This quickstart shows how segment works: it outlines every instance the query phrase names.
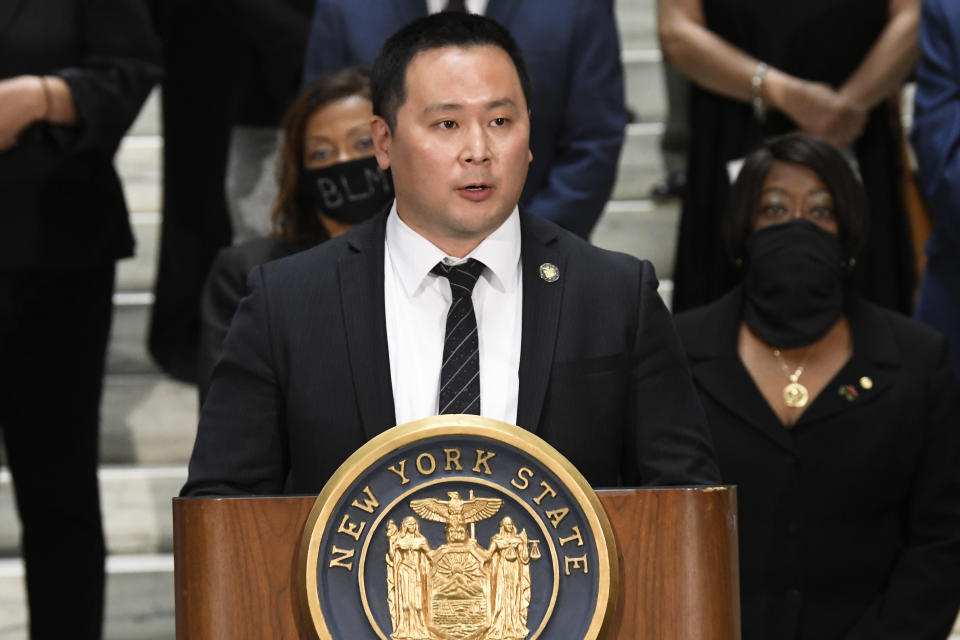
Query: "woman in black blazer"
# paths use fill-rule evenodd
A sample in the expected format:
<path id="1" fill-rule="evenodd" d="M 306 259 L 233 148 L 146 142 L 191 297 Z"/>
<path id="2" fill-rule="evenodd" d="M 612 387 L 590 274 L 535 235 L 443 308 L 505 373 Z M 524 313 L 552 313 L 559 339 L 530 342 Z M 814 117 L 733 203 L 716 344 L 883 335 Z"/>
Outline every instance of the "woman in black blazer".
<path id="1" fill-rule="evenodd" d="M 843 156 L 818 138 L 797 133 L 770 141 L 748 157 L 732 191 L 726 226 L 728 248 L 746 273 L 742 285 L 715 303 L 677 316 L 677 324 L 711 428 L 723 479 L 738 486 L 743 640 L 826 640 L 945 639 L 949 634 L 960 605 L 960 393 L 948 365 L 945 339 L 909 319 L 861 300 L 846 284 L 868 222 L 862 187 Z"/>
<path id="2" fill-rule="evenodd" d="M 220 250 L 213 264 L 201 295 L 198 386 L 202 405 L 220 349 L 240 300 L 246 295 L 246 276 L 253 267 L 309 248 L 339 235 L 378 212 L 393 199 L 393 191 L 389 176 L 376 165 L 369 124 L 373 115 L 368 68 L 350 67 L 320 78 L 304 89 L 291 106 L 283 122 L 283 141 L 277 162 L 278 192 L 272 215 L 274 234 Z"/>
<path id="3" fill-rule="evenodd" d="M 115 260 L 132 254 L 133 241 L 123 194 L 112 157 L 160 73 L 159 52 L 146 7 L 138 0 L 5 0 L 0 3 L 0 422 L 23 530 L 22 540 L 31 623 L 31 638 L 100 638 L 103 621 L 104 548 L 97 484 L 98 423 L 104 359 L 110 324 Z"/>

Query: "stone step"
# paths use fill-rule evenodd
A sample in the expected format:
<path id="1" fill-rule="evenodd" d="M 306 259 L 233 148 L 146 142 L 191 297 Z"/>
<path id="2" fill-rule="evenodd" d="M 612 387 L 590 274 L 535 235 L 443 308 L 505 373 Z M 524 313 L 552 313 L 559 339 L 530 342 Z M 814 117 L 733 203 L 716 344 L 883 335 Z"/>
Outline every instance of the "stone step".
<path id="1" fill-rule="evenodd" d="M 618 32 L 619 31 L 622 51 L 637 48 L 654 48 L 658 46 L 655 0 L 617 0 L 615 9 Z"/>
<path id="2" fill-rule="evenodd" d="M 627 126 L 626 138 L 619 161 L 617 178 L 611 200 L 615 201 L 628 200 L 639 200 L 647 198 L 654 183 L 662 177 L 663 171 L 659 143 L 664 128 L 661 123 L 635 123 Z"/>
<path id="3" fill-rule="evenodd" d="M 160 213 L 143 211 L 130 213 L 130 220 L 136 241 L 135 256 L 117 262 L 117 272 L 116 291 L 131 292 L 149 291 L 153 289 L 159 251 L 160 231 L 162 218 Z"/>
<path id="4" fill-rule="evenodd" d="M 160 370 L 149 355 L 147 345 L 147 338 L 151 309 L 154 299 L 153 293 L 143 290 L 152 286 L 152 279 L 138 291 L 116 291 L 113 296 L 114 306 L 110 340 L 108 344 L 106 367 L 107 372 L 113 374 L 158 374 Z"/>
<path id="5" fill-rule="evenodd" d="M 114 554 L 170 553 L 173 547 L 171 499 L 178 494 L 187 477 L 187 467 L 183 464 L 176 466 L 102 466 L 99 472 L 104 528 L 108 552 Z M 6 558 L 19 556 L 20 525 L 16 514 L 10 473 L 4 469 L 0 474 L 0 557 Z"/>
<path id="6" fill-rule="evenodd" d="M 627 103 L 637 122 L 662 122 L 667 115 L 666 94 L 662 64 L 662 55 L 658 48 L 630 49 L 623 52 L 625 90 Z"/>
<path id="7" fill-rule="evenodd" d="M 660 277 L 669 279 L 673 272 L 677 225 L 679 220 L 679 202 L 675 200 L 659 203 L 649 200 L 623 200 L 609 202 L 603 215 L 591 235 L 591 243 L 602 248 L 623 252 L 651 261 Z"/>
<path id="8" fill-rule="evenodd" d="M 114 162 L 121 179 L 128 209 L 133 213 L 144 212 L 150 213 L 161 211 L 162 161 L 163 138 L 159 135 L 128 135 L 123 140 L 119 148 Z"/>
<path id="9" fill-rule="evenodd" d="M 104 640 L 169 640 L 175 636 L 173 554 L 112 556 L 107 559 L 107 585 Z M 0 640 L 27 640 L 27 617 L 23 587 L 24 573 L 22 563 L 17 559 L 0 560 Z M 68 561 L 63 570 L 70 570 Z"/>
<path id="10" fill-rule="evenodd" d="M 182 465 L 186 463 L 192 450 L 197 424 L 197 393 L 195 387 L 173 380 L 162 374 L 108 374 L 105 380 L 104 395 L 101 407 L 101 433 L 100 450 L 102 464 Z"/>
<path id="11" fill-rule="evenodd" d="M 161 117 L 160 88 L 156 87 L 148 97 L 136 119 L 127 133 L 128 136 L 145 136 L 160 135 L 162 131 Z"/>

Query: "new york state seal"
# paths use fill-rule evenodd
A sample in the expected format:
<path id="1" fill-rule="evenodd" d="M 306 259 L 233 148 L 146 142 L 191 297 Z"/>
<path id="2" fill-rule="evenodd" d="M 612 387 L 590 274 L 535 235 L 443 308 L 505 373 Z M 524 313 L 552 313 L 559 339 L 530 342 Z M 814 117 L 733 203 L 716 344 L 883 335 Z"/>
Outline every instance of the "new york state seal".
<path id="1" fill-rule="evenodd" d="M 303 531 L 300 556 L 301 598 L 317 638 L 343 640 L 523 640 L 566 638 L 600 639 L 611 619 L 616 598 L 618 572 L 616 546 L 607 517 L 594 492 L 576 469 L 546 442 L 520 427 L 476 416 L 442 415 L 395 427 L 371 440 L 346 461 L 319 494 Z"/>

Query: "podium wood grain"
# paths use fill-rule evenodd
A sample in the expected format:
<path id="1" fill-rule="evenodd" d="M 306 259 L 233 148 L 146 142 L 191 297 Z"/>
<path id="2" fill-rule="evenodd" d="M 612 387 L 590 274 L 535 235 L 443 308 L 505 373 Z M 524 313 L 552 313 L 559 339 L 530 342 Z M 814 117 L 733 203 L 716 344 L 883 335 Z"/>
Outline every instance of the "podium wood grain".
<path id="1" fill-rule="evenodd" d="M 736 640 L 740 638 L 735 490 L 731 488 L 709 489 L 653 489 L 597 491 L 614 529 L 620 553 L 621 576 L 617 612 L 608 640 Z M 272 498 L 213 498 L 173 499 L 175 549 L 176 629 L 178 640 L 215 640 L 314 639 L 309 620 L 302 615 L 295 578 L 300 536 L 315 498 L 311 497 L 280 497 Z"/>

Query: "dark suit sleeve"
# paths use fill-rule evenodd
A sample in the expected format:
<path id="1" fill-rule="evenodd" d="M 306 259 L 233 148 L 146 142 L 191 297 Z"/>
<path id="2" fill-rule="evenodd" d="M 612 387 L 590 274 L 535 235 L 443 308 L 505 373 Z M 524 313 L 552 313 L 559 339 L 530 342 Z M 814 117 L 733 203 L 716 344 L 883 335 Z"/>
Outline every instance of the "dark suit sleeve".
<path id="1" fill-rule="evenodd" d="M 198 388 L 201 406 L 208 392 L 211 376 L 232 319 L 239 305 L 240 301 L 246 294 L 244 262 L 239 252 L 231 248 L 226 248 L 219 252 L 209 272 L 201 295 L 200 310 L 200 328 L 198 362 Z"/>
<path id="2" fill-rule="evenodd" d="M 545 186 L 535 193 L 526 204 L 528 210 L 586 238 L 600 216 L 613 188 L 627 120 L 625 105 L 623 71 L 618 37 L 611 2 L 605 0 L 601 2 L 579 2 L 579 15 L 569 17 L 576 24 L 575 51 L 565 52 L 571 59 L 571 74 L 564 80 L 567 90 L 565 103 L 555 107 L 563 110 L 563 119 L 556 142 L 557 154 L 547 176 Z"/>
<path id="3" fill-rule="evenodd" d="M 351 64 L 346 47 L 344 21 L 339 9 L 333 4 L 317 0 L 307 46 L 303 75 L 303 84 L 306 85 L 327 73 L 341 69 Z"/>
<path id="4" fill-rule="evenodd" d="M 845 636 L 845 640 L 944 640 L 949 635 L 960 606 L 960 390 L 949 366 L 945 341 L 941 340 L 935 367 L 928 380 L 926 406 L 916 408 L 918 417 L 922 416 L 922 424 L 917 436 L 924 438 L 923 454 L 918 464 L 905 519 L 906 546 L 894 567 L 885 590 L 872 604 L 856 626 Z M 881 486 L 884 478 L 876 478 Z"/>
<path id="5" fill-rule="evenodd" d="M 956 242 L 960 243 L 960 139 L 960 12 L 955 7 L 947 16 L 942 2 L 928 1 L 923 3 L 920 37 L 921 56 L 917 71 L 917 88 L 911 141 L 917 157 L 920 180 L 935 216 L 950 217 L 949 224 L 938 226 L 938 231 L 954 230 Z"/>
<path id="6" fill-rule="evenodd" d="M 161 75 L 160 47 L 152 26 L 147 6 L 142 0 L 85 0 L 81 5 L 80 15 L 82 40 L 79 45 L 83 53 L 79 65 L 62 69 L 56 72 L 69 86 L 78 116 L 78 125 L 74 127 L 50 127 L 58 141 L 68 149 L 100 148 L 112 153 L 136 117 L 149 92 Z"/>
<path id="7" fill-rule="evenodd" d="M 283 490 L 289 464 L 284 415 L 284 406 L 277 378 L 276 351 L 272 343 L 269 298 L 263 275 L 263 266 L 258 266 L 251 271 L 248 281 L 249 295 L 243 299 L 225 339 L 221 358 L 216 364 L 210 388 L 201 413 L 197 436 L 190 462 L 188 480 L 180 494 L 184 496 L 278 494 Z"/>
<path id="8" fill-rule="evenodd" d="M 699 402 L 682 348 L 670 315 L 657 291 L 658 283 L 653 266 L 644 260 L 641 269 L 639 319 L 632 357 L 634 362 L 633 387 L 635 391 L 629 419 L 635 427 L 627 429 L 628 440 L 624 449 L 624 485 L 664 485 L 719 484 L 721 480 L 704 412 Z"/>

